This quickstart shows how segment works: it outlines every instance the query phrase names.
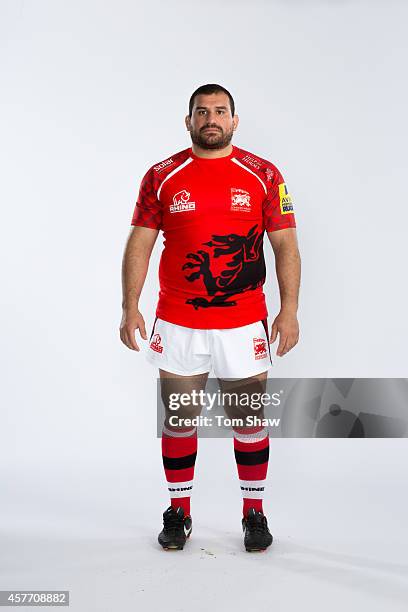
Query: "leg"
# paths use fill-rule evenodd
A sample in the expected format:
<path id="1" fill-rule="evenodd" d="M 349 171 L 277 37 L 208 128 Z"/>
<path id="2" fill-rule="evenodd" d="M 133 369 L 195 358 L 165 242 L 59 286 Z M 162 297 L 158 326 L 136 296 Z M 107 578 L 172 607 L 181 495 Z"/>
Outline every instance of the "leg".
<path id="1" fill-rule="evenodd" d="M 234 449 L 243 500 L 243 511 L 242 526 L 244 533 L 244 544 L 247 551 L 264 551 L 273 542 L 273 537 L 269 530 L 266 518 L 263 513 L 262 502 L 267 472 L 269 456 L 269 432 L 263 425 L 246 425 L 242 427 L 233 427 L 234 435 Z M 226 381 L 218 378 L 222 391 L 226 389 L 236 391 L 236 404 L 228 407 L 228 412 L 232 415 L 239 415 L 245 424 L 245 415 L 255 414 L 254 410 L 245 402 L 240 405 L 241 394 L 245 393 L 244 399 L 252 396 L 255 406 L 261 405 L 262 409 L 256 411 L 256 415 L 261 419 L 263 418 L 263 407 L 259 401 L 260 394 L 265 392 L 267 372 L 263 372 L 258 375 L 236 381 Z"/>
<path id="2" fill-rule="evenodd" d="M 233 426 L 234 438 L 234 450 L 243 501 L 243 517 L 247 516 L 250 508 L 254 508 L 258 512 L 263 512 L 263 506 L 262 502 L 269 460 L 269 431 L 262 425 L 256 425 L 246 424 L 246 416 L 257 416 L 260 420 L 264 418 L 263 406 L 259 409 L 254 410 L 245 398 L 252 398 L 254 405 L 258 406 L 260 395 L 266 392 L 267 370 L 257 375 L 243 379 L 233 381 L 218 378 L 222 393 L 229 392 L 233 395 L 226 397 L 232 401 L 224 401 L 224 410 L 228 417 L 242 420 L 243 426 Z"/>
<path id="3" fill-rule="evenodd" d="M 183 508 L 185 517 L 190 515 L 190 498 L 193 486 L 194 470 L 197 451 L 197 427 L 170 424 L 169 418 L 176 415 L 181 418 L 192 418 L 200 415 L 202 406 L 182 406 L 176 411 L 170 410 L 169 403 L 171 394 L 190 393 L 194 390 L 199 391 L 205 388 L 209 372 L 191 376 L 180 376 L 159 368 L 160 375 L 161 395 L 165 408 L 165 419 L 162 432 L 162 458 L 172 506 L 175 510 L 179 507 Z"/>

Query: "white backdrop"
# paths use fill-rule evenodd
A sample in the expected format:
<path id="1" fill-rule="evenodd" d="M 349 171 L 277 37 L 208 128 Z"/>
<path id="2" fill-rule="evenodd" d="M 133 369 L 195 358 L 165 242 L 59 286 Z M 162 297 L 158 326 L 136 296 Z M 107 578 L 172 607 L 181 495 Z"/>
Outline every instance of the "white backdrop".
<path id="1" fill-rule="evenodd" d="M 219 82 L 233 93 L 240 120 L 234 143 L 274 162 L 284 175 L 294 200 L 302 262 L 299 345 L 282 359 L 275 356 L 275 377 L 406 377 L 407 302 L 406 273 L 407 190 L 403 171 L 407 164 L 406 5 L 401 1 L 254 1 L 90 2 L 0 0 L 1 72 L 1 185 L 2 333 L 1 530 L 8 548 L 1 588 L 52 588 L 51 570 L 62 569 L 54 588 L 70 588 L 77 593 L 74 609 L 93 609 L 81 579 L 104 576 L 104 597 L 122 584 L 122 609 L 142 596 L 145 606 L 157 603 L 151 589 L 171 583 L 172 573 L 148 579 L 132 556 L 150 550 L 156 569 L 166 562 L 153 545 L 167 501 L 155 428 L 155 369 L 120 343 L 118 329 L 121 313 L 120 263 L 140 180 L 148 167 L 191 144 L 183 123 L 192 90 L 207 82 Z M 272 442 L 268 504 L 276 554 L 262 560 L 264 572 L 280 571 L 282 589 L 291 583 L 291 596 L 276 600 L 289 610 L 295 605 L 293 583 L 311 588 L 305 576 L 321 553 L 315 577 L 322 589 L 313 595 L 315 605 L 344 607 L 348 595 L 376 610 L 377 600 L 394 593 L 395 610 L 407 594 L 406 583 L 399 582 L 405 568 L 398 561 L 407 534 L 402 517 L 408 506 L 402 489 L 407 456 L 405 440 L 282 440 Z M 197 468 L 196 515 L 220 560 L 213 576 L 229 571 L 232 556 L 247 564 L 238 537 L 229 550 L 220 524 L 239 536 L 240 500 L 231 447 L 224 441 L 202 441 Z M 59 556 L 52 547 L 60 537 L 123 538 L 124 552 L 117 565 L 98 566 L 99 553 L 77 574 L 68 552 Z M 162 241 L 158 238 L 140 305 L 149 329 L 153 323 L 158 291 L 157 269 Z M 265 286 L 271 322 L 279 307 L 272 249 L 265 237 L 268 280 Z M 212 564 L 215 559 L 202 551 L 192 540 L 190 563 Z M 38 563 L 21 559 L 30 537 L 32 556 L 46 554 Z M 249 567 L 236 565 L 230 576 L 247 575 Z M 373 535 L 388 529 L 388 538 L 377 545 Z M 226 591 L 216 582 L 205 597 Z M 301 540 L 311 555 L 303 566 Z M 344 564 L 347 569 L 328 570 L 330 563 Z M 95 609 L 114 609 L 103 599 Z M 220 519 L 218 503 L 231 514 Z M 186 566 L 194 586 L 194 568 Z M 245 596 L 234 604 L 246 606 Z"/>

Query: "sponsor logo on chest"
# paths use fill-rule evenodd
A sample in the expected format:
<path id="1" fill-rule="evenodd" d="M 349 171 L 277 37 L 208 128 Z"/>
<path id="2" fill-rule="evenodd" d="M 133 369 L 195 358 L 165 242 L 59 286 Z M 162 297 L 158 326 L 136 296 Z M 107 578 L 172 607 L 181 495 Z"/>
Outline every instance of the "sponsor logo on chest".
<path id="1" fill-rule="evenodd" d="M 230 210 L 236 212 L 240 212 L 244 213 L 251 212 L 251 197 L 249 192 L 240 188 L 231 188 L 231 195 Z M 196 210 L 196 203 L 190 200 L 191 193 L 185 189 L 183 189 L 173 195 L 172 202 L 169 206 L 170 213 L 188 212 Z"/>
<path id="2" fill-rule="evenodd" d="M 185 212 L 195 210 L 195 202 L 190 201 L 190 194 L 187 190 L 183 189 L 175 194 L 173 197 L 173 201 L 169 207 L 170 213 Z"/>

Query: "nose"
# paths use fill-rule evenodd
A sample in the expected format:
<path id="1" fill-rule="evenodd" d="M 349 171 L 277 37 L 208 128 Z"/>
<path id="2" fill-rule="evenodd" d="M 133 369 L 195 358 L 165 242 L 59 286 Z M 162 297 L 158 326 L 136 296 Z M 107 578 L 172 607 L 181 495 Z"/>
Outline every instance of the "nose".
<path id="1" fill-rule="evenodd" d="M 206 119 L 207 119 L 206 123 L 210 126 L 217 126 L 217 116 L 216 111 L 210 111 L 209 109 Z"/>

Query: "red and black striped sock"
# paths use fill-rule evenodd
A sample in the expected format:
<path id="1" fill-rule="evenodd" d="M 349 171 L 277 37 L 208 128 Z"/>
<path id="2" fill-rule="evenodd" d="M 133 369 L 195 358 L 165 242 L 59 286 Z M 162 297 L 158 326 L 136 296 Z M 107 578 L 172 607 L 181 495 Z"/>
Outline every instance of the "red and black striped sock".
<path id="1" fill-rule="evenodd" d="M 267 429 L 261 426 L 259 427 L 251 427 L 233 428 L 234 432 L 234 450 L 243 501 L 243 515 L 246 516 L 250 507 L 254 507 L 256 511 L 264 512 L 262 504 L 267 474 L 269 457 L 269 433 Z"/>
<path id="2" fill-rule="evenodd" d="M 197 437 L 197 428 L 172 428 L 169 426 L 163 426 L 162 435 L 162 452 L 163 464 L 169 492 L 171 500 L 171 506 L 176 509 L 179 506 L 183 507 L 185 516 L 190 515 L 190 498 L 193 486 L 194 470 L 198 444 Z"/>

